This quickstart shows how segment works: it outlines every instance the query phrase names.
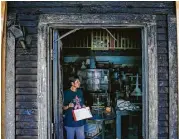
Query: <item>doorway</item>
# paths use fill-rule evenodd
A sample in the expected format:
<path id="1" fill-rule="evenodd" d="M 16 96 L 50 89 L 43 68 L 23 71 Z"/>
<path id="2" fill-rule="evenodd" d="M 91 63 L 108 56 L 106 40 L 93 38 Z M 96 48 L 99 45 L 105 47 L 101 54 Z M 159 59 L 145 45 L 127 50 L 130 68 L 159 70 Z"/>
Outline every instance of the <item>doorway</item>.
<path id="1" fill-rule="evenodd" d="M 142 74 L 142 86 L 141 90 L 147 94 L 143 95 L 142 101 L 143 115 L 143 135 L 145 138 L 149 138 L 153 134 L 156 138 L 157 128 L 157 111 L 156 113 L 157 107 L 157 99 L 156 95 L 157 85 L 156 66 L 157 68 L 156 59 L 156 40 L 154 33 L 156 32 L 155 27 L 152 23 L 147 26 L 144 25 L 148 22 L 155 22 L 155 20 L 147 20 L 143 25 L 139 25 L 140 24 L 144 22 L 139 19 L 140 18 L 135 18 L 136 20 L 131 22 L 133 22 L 138 25 L 130 25 L 126 25 L 125 27 L 126 20 L 121 20 L 120 21 L 121 22 L 121 28 L 138 28 L 141 36 L 142 41 L 141 41 L 142 51 L 142 55 L 141 53 L 142 59 L 142 67 L 143 67 L 141 72 Z M 44 25 L 44 23 L 39 25 L 40 31 L 39 40 L 39 57 L 40 55 L 39 64 L 39 71 L 44 74 L 40 74 L 39 79 L 42 78 L 41 82 L 45 79 L 49 79 L 50 78 L 45 76 L 47 72 L 43 67 L 47 64 L 43 56 L 45 56 L 44 50 L 47 50 L 47 57 L 50 58 L 51 52 L 50 48 L 49 51 L 46 46 L 49 46 L 49 38 L 46 42 L 42 41 L 43 39 L 48 38 L 49 29 L 51 27 L 56 30 L 69 29 L 74 29 L 77 27 L 82 27 L 89 28 L 89 30 L 94 28 L 95 27 L 96 29 L 102 27 L 107 28 L 109 31 L 110 26 L 105 26 L 107 25 L 102 26 L 96 24 L 87 26 L 87 25 L 82 24 L 78 26 L 79 25 L 68 25 L 68 27 L 63 25 L 57 24 L 49 24 L 47 27 L 48 22 L 52 23 L 50 22 L 52 21 L 48 21 L 49 18 L 45 20 L 47 24 Z M 43 126 L 42 121 L 46 120 L 41 116 L 42 112 L 39 108 L 39 127 Z M 102 62 L 97 65 L 94 66 L 107 66 L 107 64 Z M 45 90 L 40 87 L 39 88 L 39 96 Z M 121 18 L 120 17 L 120 14 L 119 17 L 115 16 L 112 17 L 117 17 L 115 21 L 119 21 L 120 18 L 121 19 L 122 19 L 123 15 L 121 15 Z M 50 115 L 46 117 L 49 121 L 48 123 L 52 122 L 51 119 L 52 118 Z M 49 106 L 49 104 L 41 105 L 45 103 L 39 103 L 39 107 L 44 106 Z M 118 79 L 120 75 L 116 76 L 114 75 L 119 72 L 114 72 L 113 77 L 118 77 L 113 79 Z M 93 55 L 102 50 L 94 50 L 93 48 Z M 73 23 L 73 18 L 69 18 L 72 20 L 66 21 L 62 21 L 64 22 L 68 22 Z M 118 27 L 115 23 L 114 23 L 112 27 L 114 28 L 118 28 Z M 46 107 L 45 111 L 50 112 L 50 108 Z M 53 23 L 59 23 L 57 22 L 55 17 Z M 39 97 L 39 100 L 44 99 L 43 95 L 42 97 Z M 113 40 L 112 50 L 109 51 L 113 51 L 114 42 Z M 89 19 L 93 18 L 90 14 L 88 18 Z M 51 128 L 51 124 L 46 126 Z M 41 131 L 40 136 L 44 135 Z M 146 19 L 155 19 L 149 17 Z M 151 105 L 150 102 L 153 102 L 154 105 Z M 152 62 L 154 63 L 151 65 L 147 63 L 151 63 Z M 155 130 L 154 132 L 150 132 L 148 131 L 153 131 L 154 128 Z M 111 24 L 111 20 L 106 19 L 108 20 Z M 148 122 L 150 121 L 156 121 L 154 122 Z M 130 16 L 132 20 L 132 18 L 134 17 Z M 44 82 L 39 83 L 44 84 Z M 47 92 L 48 96 L 49 98 L 49 92 L 48 94 Z M 48 97 L 48 103 L 49 101 L 50 97 L 49 99 Z M 134 15 L 138 17 L 140 16 Z M 111 30 L 108 32 L 112 32 Z M 81 65 L 82 67 L 82 63 L 80 63 Z M 41 128 L 39 128 L 40 132 Z M 49 135 L 49 131 L 47 135 Z M 69 19 L 64 19 L 67 20 Z M 83 23 L 83 18 L 82 21 Z M 137 73 L 136 76 L 137 78 Z M 47 91 L 46 89 L 45 92 Z M 58 130 L 61 131 L 63 130 Z"/>
<path id="2" fill-rule="evenodd" d="M 85 105 L 90 107 L 93 115 L 95 117 L 103 116 L 101 118 L 113 116 L 114 114 L 115 118 L 111 120 L 105 120 L 105 124 L 103 125 L 106 130 L 105 138 L 107 138 L 106 133 L 109 137 L 118 138 L 129 138 L 127 139 L 141 138 L 142 134 L 142 106 L 142 58 L 142 39 L 141 34 L 142 30 L 139 28 L 122 28 L 103 27 L 99 28 L 85 28 L 76 30 L 74 29 L 58 29 L 59 36 L 63 36 L 67 34 L 64 38 L 60 39 L 63 45 L 62 48 L 62 59 L 61 63 L 63 71 L 63 89 L 69 89 L 68 78 L 73 75 L 78 75 L 80 79 L 81 83 L 81 89 L 83 93 L 85 100 Z M 87 120 L 87 124 L 85 126 L 85 134 L 87 138 L 92 138 L 100 133 L 100 129 L 101 125 L 95 124 L 95 120 Z M 107 113 L 106 109 L 110 106 L 111 111 Z M 120 118 L 122 119 L 119 123 L 115 120 Z M 96 128 L 93 132 L 89 128 Z M 125 115 L 121 115 L 125 111 Z M 95 113 L 98 112 L 98 115 Z M 110 131 L 117 131 L 113 132 Z"/>

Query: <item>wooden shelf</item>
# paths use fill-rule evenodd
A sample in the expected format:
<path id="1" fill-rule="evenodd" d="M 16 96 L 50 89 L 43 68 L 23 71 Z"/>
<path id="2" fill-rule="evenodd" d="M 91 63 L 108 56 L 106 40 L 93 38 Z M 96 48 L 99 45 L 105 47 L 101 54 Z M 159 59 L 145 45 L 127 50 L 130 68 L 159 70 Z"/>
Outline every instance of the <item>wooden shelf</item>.
<path id="1" fill-rule="evenodd" d="M 66 49 L 73 48 L 85 48 L 98 51 L 102 50 L 106 51 L 111 50 L 132 50 L 141 49 L 141 45 L 140 42 L 141 40 L 133 35 L 127 34 L 126 36 L 125 32 L 124 32 L 120 30 L 111 30 L 99 29 L 97 30 L 89 30 L 85 32 L 83 31 L 76 32 L 75 34 L 68 36 L 69 37 L 67 41 L 66 39 L 66 43 L 63 46 L 63 48 L 68 48 Z M 70 43 L 68 40 L 71 40 Z M 79 36 L 81 37 L 76 37 Z"/>

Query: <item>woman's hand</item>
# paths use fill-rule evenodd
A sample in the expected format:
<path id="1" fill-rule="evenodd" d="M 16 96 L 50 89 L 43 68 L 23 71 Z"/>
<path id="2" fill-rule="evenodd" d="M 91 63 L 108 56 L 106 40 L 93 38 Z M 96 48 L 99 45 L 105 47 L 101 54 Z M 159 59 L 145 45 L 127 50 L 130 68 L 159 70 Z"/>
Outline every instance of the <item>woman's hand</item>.
<path id="1" fill-rule="evenodd" d="M 73 103 L 69 103 L 68 107 L 72 107 L 73 109 L 74 105 Z"/>
<path id="2" fill-rule="evenodd" d="M 63 106 L 63 109 L 66 110 L 75 106 L 74 105 L 73 103 L 69 103 L 69 105 L 65 106 Z"/>

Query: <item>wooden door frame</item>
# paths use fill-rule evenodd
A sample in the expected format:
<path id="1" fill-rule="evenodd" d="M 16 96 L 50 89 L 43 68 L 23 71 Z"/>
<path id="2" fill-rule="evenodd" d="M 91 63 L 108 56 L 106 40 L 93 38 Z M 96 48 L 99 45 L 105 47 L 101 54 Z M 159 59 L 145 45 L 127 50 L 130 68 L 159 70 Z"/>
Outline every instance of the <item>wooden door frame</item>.
<path id="1" fill-rule="evenodd" d="M 15 116 L 16 118 L 15 111 L 15 105 L 16 107 L 15 98 L 16 91 L 15 86 L 15 38 L 13 34 L 7 28 L 6 31 L 6 54 L 5 61 L 6 59 L 6 64 L 5 79 L 6 77 L 5 84 L 5 119 L 4 123 L 5 123 L 4 127 L 5 133 L 5 138 L 10 139 L 15 139 Z M 11 14 L 13 13 L 9 14 L 8 13 L 7 22 L 12 22 L 16 21 L 16 14 Z"/>
<path id="2" fill-rule="evenodd" d="M 178 65 L 177 52 L 177 35 L 176 16 L 174 15 L 169 15 L 167 16 L 168 26 L 168 46 L 169 68 L 169 139 L 178 139 L 179 131 L 177 123 L 178 124 L 179 124 L 178 121 L 179 120 L 178 118 L 179 112 L 178 108 L 179 104 L 178 94 L 178 68 L 177 64 Z"/>
<path id="3" fill-rule="evenodd" d="M 48 81 L 49 78 L 48 73 L 48 61 L 50 57 L 49 42 L 49 28 L 58 28 L 60 27 L 65 28 L 86 27 L 84 26 L 91 27 L 102 27 L 106 26 L 111 27 L 133 27 L 140 28 L 144 31 L 142 32 L 144 41 L 143 42 L 143 50 L 142 55 L 144 69 L 143 67 L 143 89 L 145 93 L 143 101 L 144 106 L 143 110 L 145 111 L 143 114 L 143 122 L 145 126 L 144 130 L 146 131 L 144 135 L 145 139 L 158 139 L 158 80 L 157 47 L 157 43 L 156 36 L 157 38 L 156 32 L 157 34 L 156 27 L 156 16 L 154 15 L 120 14 L 107 14 L 103 15 L 93 14 L 83 14 L 85 15 L 80 14 L 54 15 L 44 15 L 40 15 L 39 19 L 38 32 L 38 65 L 37 76 L 38 74 L 37 83 L 38 119 L 38 139 L 47 139 L 51 131 L 51 121 L 49 115 L 50 110 L 49 109 L 49 98 L 50 100 Z"/>

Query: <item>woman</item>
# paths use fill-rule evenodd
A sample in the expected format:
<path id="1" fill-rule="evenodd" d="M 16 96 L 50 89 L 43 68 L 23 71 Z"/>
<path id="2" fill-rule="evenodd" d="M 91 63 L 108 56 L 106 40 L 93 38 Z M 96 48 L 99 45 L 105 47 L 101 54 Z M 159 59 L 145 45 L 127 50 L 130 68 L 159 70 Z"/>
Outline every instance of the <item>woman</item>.
<path id="1" fill-rule="evenodd" d="M 78 76 L 73 76 L 69 79 L 71 84 L 71 88 L 65 91 L 64 92 L 64 104 L 63 108 L 64 112 L 64 124 L 67 134 L 67 139 L 74 139 L 75 133 L 77 139 L 85 139 L 84 131 L 84 127 L 85 121 L 86 120 L 74 121 L 72 113 L 72 110 L 82 108 L 80 107 L 85 107 L 84 102 L 84 100 L 82 90 L 79 89 L 80 85 L 80 81 Z"/>

